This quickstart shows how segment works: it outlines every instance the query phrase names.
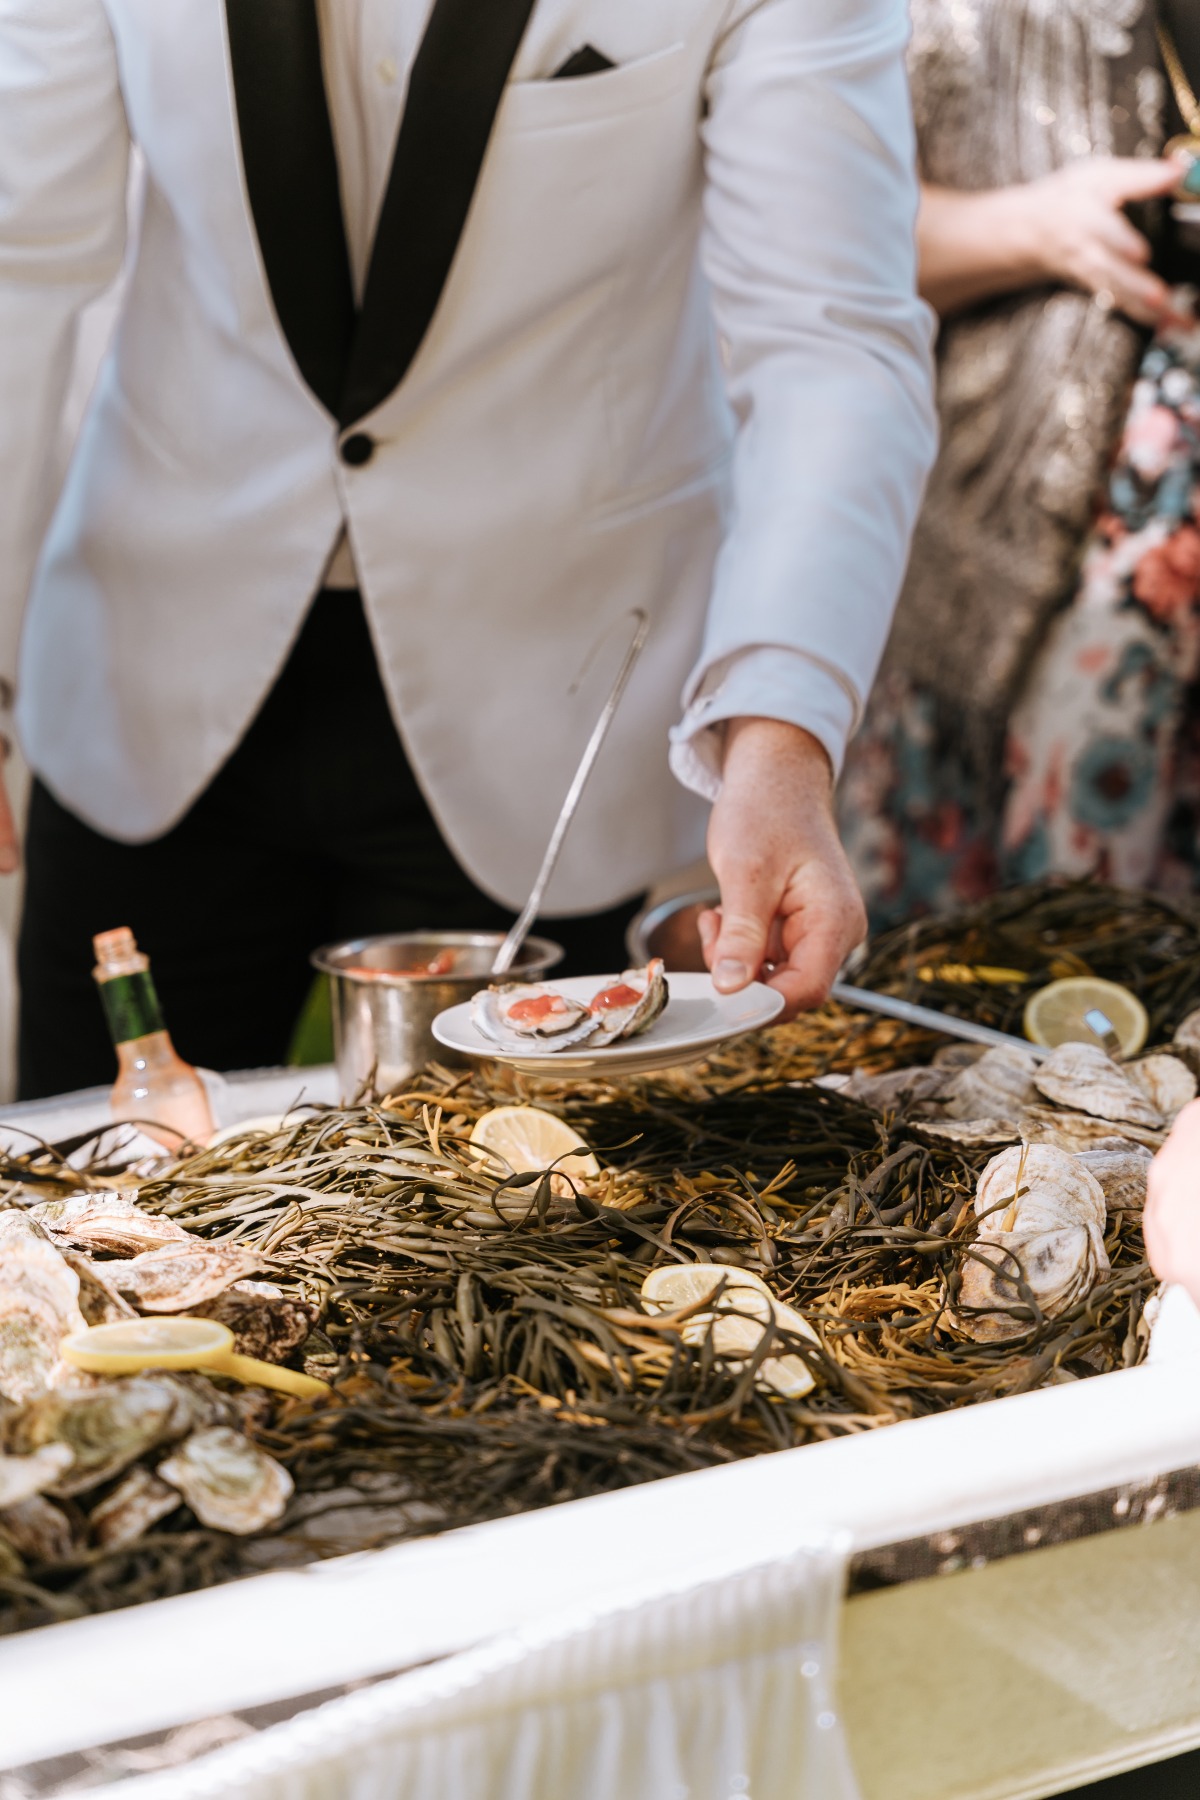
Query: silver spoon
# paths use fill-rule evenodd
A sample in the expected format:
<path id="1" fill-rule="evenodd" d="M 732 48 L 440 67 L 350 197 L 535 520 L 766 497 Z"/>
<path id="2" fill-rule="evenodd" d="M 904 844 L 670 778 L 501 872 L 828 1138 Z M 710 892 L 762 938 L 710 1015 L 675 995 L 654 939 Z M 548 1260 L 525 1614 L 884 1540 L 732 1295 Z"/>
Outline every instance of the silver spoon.
<path id="1" fill-rule="evenodd" d="M 526 905 L 499 948 L 491 970 L 495 977 L 509 972 L 540 910 L 544 895 L 557 863 L 568 831 L 589 778 L 649 632 L 649 615 L 641 608 L 632 610 L 630 616 L 638 621 L 636 631 L 603 710 L 595 726 L 565 798 L 540 869 Z"/>

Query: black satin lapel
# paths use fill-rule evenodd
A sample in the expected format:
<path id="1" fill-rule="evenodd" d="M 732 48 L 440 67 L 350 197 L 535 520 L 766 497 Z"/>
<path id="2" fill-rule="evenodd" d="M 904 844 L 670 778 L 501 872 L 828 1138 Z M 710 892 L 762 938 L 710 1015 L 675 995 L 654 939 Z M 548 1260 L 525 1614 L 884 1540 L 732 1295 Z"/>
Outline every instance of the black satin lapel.
<path id="1" fill-rule="evenodd" d="M 224 0 L 244 171 L 255 226 L 277 315 L 299 369 L 314 394 L 336 418 L 346 378 L 355 326 L 355 303 L 341 202 L 335 149 L 324 82 L 315 0 Z"/>
<path id="2" fill-rule="evenodd" d="M 416 356 L 440 301 L 466 222 L 504 89 L 536 0 L 438 0 L 414 66 L 387 191 L 381 211 L 341 415 L 343 427 L 354 423 L 385 400 L 403 380 Z"/>

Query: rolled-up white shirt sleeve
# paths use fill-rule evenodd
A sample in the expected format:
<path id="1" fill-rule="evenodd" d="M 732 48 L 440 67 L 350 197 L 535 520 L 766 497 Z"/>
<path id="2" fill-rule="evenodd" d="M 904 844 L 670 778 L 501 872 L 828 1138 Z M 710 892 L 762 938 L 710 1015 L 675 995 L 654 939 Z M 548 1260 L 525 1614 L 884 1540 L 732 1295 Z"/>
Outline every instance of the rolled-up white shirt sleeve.
<path id="1" fill-rule="evenodd" d="M 745 650 L 710 666 L 680 725 L 671 733 L 670 766 L 684 786 L 712 801 L 720 792 L 726 722 L 736 717 L 757 717 L 784 721 L 804 728 L 818 740 L 827 753 L 835 776 L 841 771 L 847 744 L 861 719 L 862 703 L 839 669 L 787 646 L 763 646 Z"/>
<path id="2" fill-rule="evenodd" d="M 717 564 L 702 654 L 683 694 L 684 719 L 673 735 L 671 765 L 684 784 L 712 798 L 720 785 L 721 721 L 744 715 L 775 717 L 802 726 L 823 742 L 836 769 L 877 674 L 935 444 L 931 314 L 917 296 L 915 230 L 918 190 L 904 53 L 909 33 L 906 0 L 735 0 L 710 73 L 703 135 L 706 164 L 704 260 L 724 348 L 727 388 L 737 421 L 731 521 Z"/>

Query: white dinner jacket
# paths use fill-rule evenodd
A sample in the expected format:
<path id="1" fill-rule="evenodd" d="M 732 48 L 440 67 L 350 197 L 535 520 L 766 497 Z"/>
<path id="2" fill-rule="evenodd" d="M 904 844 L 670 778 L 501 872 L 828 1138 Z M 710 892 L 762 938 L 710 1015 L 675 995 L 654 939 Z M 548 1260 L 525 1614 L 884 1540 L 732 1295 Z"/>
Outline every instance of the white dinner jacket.
<path id="1" fill-rule="evenodd" d="M 549 905 L 562 912 L 611 904 L 698 853 L 705 809 L 668 771 L 667 739 L 683 695 L 691 733 L 721 714 L 707 678 L 751 647 L 779 647 L 780 686 L 807 664 L 862 703 L 879 661 L 933 444 L 928 315 L 914 296 L 915 177 L 904 70 L 905 0 L 537 0 L 505 90 L 467 224 L 431 323 L 397 385 L 387 386 L 387 309 L 376 308 L 366 415 L 337 418 L 282 324 L 300 276 L 283 266 L 321 207 L 293 192 L 284 217 L 255 216 L 251 141 L 279 70 L 231 70 L 231 19 L 249 0 L 0 0 L 0 677 L 18 673 L 18 725 L 30 763 L 66 805 L 115 838 L 145 841 L 176 821 L 237 744 L 285 660 L 345 519 L 385 680 L 412 763 L 448 839 L 472 877 L 504 902 L 522 901 L 638 607 L 652 616 L 650 639 L 570 838 Z M 130 137 L 146 157 L 146 201 L 120 322 L 51 517 L 48 473 L 78 313 L 120 267 Z M 549 79 L 584 44 L 618 66 L 574 80 Z M 313 225 L 311 268 L 323 282 L 329 262 Z M 344 460 L 348 437 L 370 440 L 369 461 Z"/>

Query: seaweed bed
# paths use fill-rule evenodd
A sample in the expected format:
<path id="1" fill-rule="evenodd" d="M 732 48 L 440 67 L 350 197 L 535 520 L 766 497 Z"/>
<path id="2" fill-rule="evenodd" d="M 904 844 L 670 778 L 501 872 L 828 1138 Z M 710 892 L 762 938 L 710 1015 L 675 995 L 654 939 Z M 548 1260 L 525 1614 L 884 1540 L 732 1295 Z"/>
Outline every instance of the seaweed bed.
<path id="1" fill-rule="evenodd" d="M 10 1632 L 602 1492 L 1134 1364 L 1145 1354 L 1144 1303 L 1153 1290 L 1135 1210 L 1111 1215 L 1105 1240 L 1112 1274 L 1065 1312 L 1002 1344 L 969 1341 L 946 1320 L 974 1225 L 974 1182 L 990 1151 L 930 1142 L 917 1125 L 806 1082 L 831 1070 L 881 1070 L 927 1059 L 940 1040 L 832 1008 L 737 1045 L 712 1062 L 652 1079 L 585 1085 L 537 1083 L 496 1070 L 458 1075 L 432 1068 L 387 1099 L 349 1109 L 303 1109 L 276 1136 L 237 1137 L 143 1180 L 138 1201 L 206 1239 L 251 1250 L 268 1280 L 319 1308 L 319 1322 L 296 1362 L 334 1382 L 328 1400 L 244 1399 L 242 1427 L 293 1476 L 296 1493 L 279 1523 L 245 1538 L 206 1528 L 182 1506 L 130 1545 L 106 1550 L 89 1534 L 88 1515 L 106 1488 L 59 1501 L 71 1543 L 51 1558 L 0 1558 L 0 1631 Z M 898 930 L 871 947 L 854 978 L 1017 1032 L 1025 997 L 1050 978 L 1089 971 L 1126 982 L 1145 999 L 1157 1044 L 1200 1002 L 1200 920 L 1188 909 L 1091 885 L 1020 890 L 953 917 Z M 754 1269 L 818 1328 L 821 1344 L 769 1334 L 750 1364 L 730 1364 L 642 1309 L 638 1294 L 647 1269 L 668 1261 L 728 1262 Z M 551 1109 L 571 1123 L 601 1159 L 603 1177 L 571 1190 L 536 1175 L 500 1183 L 466 1145 L 472 1122 L 489 1107 L 518 1099 Z M 21 1206 L 80 1186 L 61 1146 L 5 1161 L 6 1204 Z M 767 1392 L 755 1378 L 765 1355 L 803 1355 L 817 1384 L 802 1400 Z M 112 1172 L 93 1165 L 84 1181 L 112 1186 Z M 999 986 L 979 971 L 1012 971 Z"/>

